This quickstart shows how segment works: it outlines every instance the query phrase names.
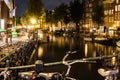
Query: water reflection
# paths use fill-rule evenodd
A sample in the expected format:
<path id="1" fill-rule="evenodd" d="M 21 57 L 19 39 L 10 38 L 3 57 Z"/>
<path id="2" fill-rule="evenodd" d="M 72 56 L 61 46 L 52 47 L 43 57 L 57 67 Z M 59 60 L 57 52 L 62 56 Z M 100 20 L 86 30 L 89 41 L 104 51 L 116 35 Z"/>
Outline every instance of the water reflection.
<path id="1" fill-rule="evenodd" d="M 120 47 L 116 47 L 116 50 L 120 52 Z"/>
<path id="2" fill-rule="evenodd" d="M 85 45 L 85 57 L 87 57 L 88 49 L 88 45 L 86 43 Z"/>
<path id="3" fill-rule="evenodd" d="M 38 58 L 41 58 L 43 55 L 43 48 L 39 46 L 38 51 Z"/>
<path id="4" fill-rule="evenodd" d="M 111 61 L 112 65 L 115 65 L 116 63 L 116 57 L 113 57 Z"/>
<path id="5" fill-rule="evenodd" d="M 112 53 L 119 51 L 115 48 L 117 47 L 109 46 L 107 46 L 96 43 L 86 42 L 82 39 L 78 38 L 68 37 L 57 37 L 50 35 L 49 38 L 50 36 L 50 41 L 47 45 L 46 43 L 45 46 L 41 46 L 40 48 L 39 55 L 45 53 L 43 54 L 50 53 L 51 55 L 55 54 L 56 55 L 59 51 L 63 54 L 67 51 L 71 50 L 72 51 L 76 50 L 81 52 L 79 52 L 82 56 L 83 57 L 94 57 L 102 55 L 107 55 L 114 54 Z"/>
<path id="6" fill-rule="evenodd" d="M 94 57 L 104 55 L 117 54 L 118 50 L 116 47 L 111 46 L 107 46 L 96 43 L 86 42 L 81 38 L 66 37 L 62 37 L 58 36 L 57 37 L 50 35 L 49 34 L 50 40 L 49 42 L 45 44 L 41 44 L 38 51 L 39 51 L 38 54 L 38 58 L 43 60 L 45 63 L 52 62 L 61 61 L 64 56 L 65 55 L 67 51 L 71 50 L 72 51 L 76 50 L 79 52 L 76 54 L 72 55 L 69 57 L 68 58 L 69 60 L 74 59 L 80 59 L 86 57 Z M 81 63 L 73 65 L 72 70 L 70 75 L 74 77 L 79 78 L 82 80 L 103 80 L 103 76 L 102 78 L 97 72 L 97 69 L 101 67 L 102 67 L 102 66 L 99 61 L 99 63 L 95 64 L 81 64 Z M 54 71 L 57 71 L 62 72 L 62 70 L 65 70 L 63 69 L 67 67 L 63 67 L 62 65 L 62 68 L 59 64 L 59 66 L 54 67 Z M 111 63 L 114 64 L 115 64 L 116 59 L 114 56 L 111 60 Z M 47 70 L 52 71 L 53 71 L 53 66 L 48 68 L 47 69 Z M 59 68 L 59 69 L 56 68 L 60 67 Z"/>

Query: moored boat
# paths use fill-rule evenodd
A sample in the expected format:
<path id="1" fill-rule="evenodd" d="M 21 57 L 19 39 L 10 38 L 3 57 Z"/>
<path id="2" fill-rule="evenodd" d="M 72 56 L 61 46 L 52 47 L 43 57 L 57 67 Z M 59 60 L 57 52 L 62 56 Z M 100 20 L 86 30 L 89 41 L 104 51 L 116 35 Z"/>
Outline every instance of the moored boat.
<path id="1" fill-rule="evenodd" d="M 100 38 L 102 37 L 97 37 L 93 39 L 96 41 L 100 41 L 109 40 L 106 38 L 102 38 L 104 37 Z M 90 37 L 84 37 L 84 40 L 87 41 L 92 41 L 92 38 Z"/>
<path id="2" fill-rule="evenodd" d="M 119 48 L 120 46 L 120 41 L 117 41 L 116 44 Z"/>

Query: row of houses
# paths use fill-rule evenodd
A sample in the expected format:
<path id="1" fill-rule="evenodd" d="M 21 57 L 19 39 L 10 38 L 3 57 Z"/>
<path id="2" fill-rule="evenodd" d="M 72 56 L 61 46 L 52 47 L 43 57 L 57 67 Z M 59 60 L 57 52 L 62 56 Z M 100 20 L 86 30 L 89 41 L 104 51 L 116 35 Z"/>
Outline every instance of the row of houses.
<path id="1" fill-rule="evenodd" d="M 104 21 L 105 22 L 104 25 L 108 27 L 110 27 L 116 29 L 120 27 L 120 0 L 101 0 L 103 1 L 104 11 L 105 16 Z M 85 17 L 85 25 L 87 25 L 87 27 L 97 26 L 93 23 L 92 18 L 92 10 L 95 5 L 97 5 L 99 0 L 85 0 L 85 6 L 86 10 Z"/>

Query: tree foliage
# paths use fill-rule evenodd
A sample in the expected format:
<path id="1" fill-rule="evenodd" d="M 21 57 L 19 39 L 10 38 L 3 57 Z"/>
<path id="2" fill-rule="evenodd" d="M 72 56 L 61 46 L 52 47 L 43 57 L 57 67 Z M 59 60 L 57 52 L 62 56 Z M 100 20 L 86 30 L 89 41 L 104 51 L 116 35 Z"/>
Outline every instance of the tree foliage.
<path id="1" fill-rule="evenodd" d="M 67 15 L 67 10 L 68 6 L 66 4 L 62 3 L 61 5 L 55 8 L 55 17 L 57 21 L 63 21 L 65 16 Z"/>
<path id="2" fill-rule="evenodd" d="M 46 16 L 45 19 L 47 23 L 56 23 L 56 21 L 54 17 L 54 10 L 49 10 L 51 11 L 47 10 L 44 12 L 46 12 Z"/>
<path id="3" fill-rule="evenodd" d="M 25 25 L 28 24 L 26 25 L 31 24 L 30 20 L 31 18 L 35 18 L 37 23 L 39 24 L 41 20 L 41 17 L 43 17 L 45 13 L 43 5 L 41 1 L 42 0 L 29 0 L 28 7 L 27 11 L 26 12 L 21 18 L 21 23 Z"/>
<path id="4" fill-rule="evenodd" d="M 105 18 L 104 12 L 104 8 L 102 3 L 97 4 L 99 5 L 94 6 L 93 11 L 92 18 L 93 22 L 97 23 L 98 25 L 98 26 L 103 24 L 104 22 L 104 16 Z"/>
<path id="5" fill-rule="evenodd" d="M 43 5 L 41 1 L 42 0 L 30 0 L 28 6 L 28 14 L 30 14 L 30 15 L 38 17 L 41 16 L 43 9 Z"/>
<path id="6" fill-rule="evenodd" d="M 22 25 L 26 25 L 30 24 L 29 18 L 31 18 L 27 15 L 25 13 L 22 17 L 21 15 L 20 21 Z"/>
<path id="7" fill-rule="evenodd" d="M 46 10 L 46 22 L 52 23 L 56 23 L 60 21 L 61 22 L 61 26 L 62 26 L 62 22 L 66 23 L 65 24 L 69 23 L 70 20 L 69 15 L 68 5 L 63 3 L 57 7 L 53 10 L 50 11 Z"/>
<path id="8" fill-rule="evenodd" d="M 58 23 L 59 20 L 61 23 L 61 29 L 62 27 L 62 23 L 65 22 L 63 23 L 67 24 L 71 21 L 70 20 L 69 12 L 68 5 L 63 3 L 61 5 L 55 8 L 55 16 L 54 14 L 55 19 Z"/>
<path id="9" fill-rule="evenodd" d="M 84 11 L 84 7 L 82 1 L 78 0 L 73 0 L 75 1 L 71 1 L 70 4 L 70 9 L 71 19 L 75 24 L 76 22 L 76 29 L 78 33 L 79 31 L 79 24 L 80 20 L 82 20 L 83 15 Z"/>
<path id="10" fill-rule="evenodd" d="M 67 24 L 71 21 L 69 13 L 67 13 L 64 17 L 63 21 L 66 25 Z"/>

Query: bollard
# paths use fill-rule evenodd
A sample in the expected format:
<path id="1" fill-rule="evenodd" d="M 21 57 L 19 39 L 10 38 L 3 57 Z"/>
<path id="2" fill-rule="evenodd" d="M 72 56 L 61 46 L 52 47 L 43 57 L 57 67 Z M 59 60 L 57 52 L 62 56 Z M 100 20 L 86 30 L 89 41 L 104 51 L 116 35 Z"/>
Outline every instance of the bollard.
<path id="1" fill-rule="evenodd" d="M 38 59 L 35 63 L 35 70 L 37 74 L 38 74 L 43 71 L 43 65 L 44 67 L 43 61 L 39 60 Z"/>

